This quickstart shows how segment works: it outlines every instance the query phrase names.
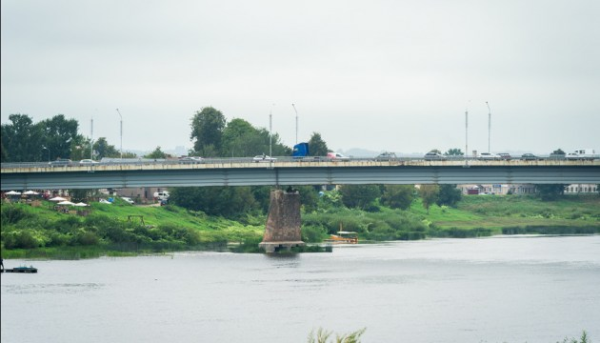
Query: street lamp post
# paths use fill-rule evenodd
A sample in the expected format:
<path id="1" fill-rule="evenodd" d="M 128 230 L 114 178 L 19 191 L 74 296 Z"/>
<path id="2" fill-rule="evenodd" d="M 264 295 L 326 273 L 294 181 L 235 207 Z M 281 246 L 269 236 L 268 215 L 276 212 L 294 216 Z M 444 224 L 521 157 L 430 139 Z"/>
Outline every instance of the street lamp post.
<path id="1" fill-rule="evenodd" d="M 269 155 L 270 157 L 274 156 L 272 154 L 272 109 L 275 104 L 273 104 L 273 105 L 270 112 L 269 119 Z"/>
<path id="2" fill-rule="evenodd" d="M 269 118 L 269 156 L 273 157 L 272 156 L 272 113 L 270 113 Z"/>
<path id="3" fill-rule="evenodd" d="M 93 116 L 91 119 L 91 129 L 90 146 L 90 159 L 93 159 Z"/>
<path id="4" fill-rule="evenodd" d="M 486 100 L 486 104 L 488 108 L 488 153 L 491 153 L 491 110 L 488 102 Z"/>
<path id="5" fill-rule="evenodd" d="M 48 160 L 50 163 L 50 151 L 46 146 L 42 146 L 42 149 L 47 151 L 48 153 Z"/>
<path id="6" fill-rule="evenodd" d="M 295 144 L 298 144 L 298 114 L 296 108 L 294 104 L 292 104 L 293 107 L 296 115 L 295 119 L 296 129 L 296 140 Z"/>
<path id="7" fill-rule="evenodd" d="M 120 149 L 121 161 L 123 158 L 123 149 L 122 145 L 123 137 L 123 123 L 122 116 L 118 108 L 116 109 L 120 117 Z"/>

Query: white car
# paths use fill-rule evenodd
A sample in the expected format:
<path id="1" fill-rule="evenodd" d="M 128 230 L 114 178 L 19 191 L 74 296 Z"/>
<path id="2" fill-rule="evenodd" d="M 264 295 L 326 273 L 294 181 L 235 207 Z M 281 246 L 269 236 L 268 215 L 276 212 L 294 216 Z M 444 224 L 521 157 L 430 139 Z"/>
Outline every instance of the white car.
<path id="1" fill-rule="evenodd" d="M 179 158 L 179 163 L 182 164 L 194 164 L 203 163 L 203 158 L 198 156 L 187 156 Z"/>
<path id="2" fill-rule="evenodd" d="M 481 160 L 501 160 L 501 156 L 493 153 L 492 153 L 483 152 L 478 155 L 478 159 Z"/>
<path id="3" fill-rule="evenodd" d="M 258 155 L 253 158 L 253 162 L 257 162 L 255 163 L 262 162 L 275 162 L 277 159 L 275 157 L 271 157 L 267 155 Z"/>
<path id="4" fill-rule="evenodd" d="M 350 159 L 350 158 L 344 155 L 339 153 L 338 153 L 331 152 L 327 153 L 327 158 L 328 158 L 332 161 L 349 161 Z"/>
<path id="5" fill-rule="evenodd" d="M 134 202 L 131 198 L 127 197 L 121 197 L 121 199 L 128 203 L 133 205 L 134 203 Z"/>
<path id="6" fill-rule="evenodd" d="M 95 164 L 100 163 L 91 159 L 84 159 L 79 161 L 80 164 Z"/>

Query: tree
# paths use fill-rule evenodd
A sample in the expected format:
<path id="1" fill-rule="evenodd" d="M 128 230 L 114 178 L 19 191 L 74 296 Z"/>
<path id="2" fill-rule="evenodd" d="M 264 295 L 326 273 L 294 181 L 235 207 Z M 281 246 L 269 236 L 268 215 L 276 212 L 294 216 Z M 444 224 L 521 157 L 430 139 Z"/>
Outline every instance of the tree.
<path id="1" fill-rule="evenodd" d="M 295 186 L 294 188 L 299 191 L 300 197 L 301 205 L 305 212 L 309 213 L 317 210 L 319 198 L 318 195 L 318 191 L 315 190 L 313 186 Z"/>
<path id="2" fill-rule="evenodd" d="M 41 161 L 45 159 L 42 156 L 50 158 L 48 148 L 43 143 L 44 134 L 39 124 L 34 124 L 31 118 L 25 114 L 10 114 L 9 119 L 10 123 L 1 125 L 1 136 L 3 151 L 3 161 L 8 162 L 22 162 Z"/>
<path id="3" fill-rule="evenodd" d="M 438 200 L 439 190 L 439 186 L 437 185 L 421 185 L 419 192 L 420 196 L 422 200 L 423 207 L 427 210 L 428 215 L 429 213 L 429 209 L 432 203 L 433 205 Z"/>
<path id="4" fill-rule="evenodd" d="M 462 149 L 456 148 L 452 148 L 454 149 L 450 149 L 443 155 L 450 156 L 464 156 L 464 153 L 460 150 Z"/>
<path id="5" fill-rule="evenodd" d="M 221 156 L 230 156 L 247 157 L 269 152 L 271 149 L 274 156 L 287 156 L 291 155 L 291 148 L 282 144 L 278 134 L 273 134 L 270 139 L 270 132 L 264 128 L 257 129 L 245 120 L 236 118 L 229 122 L 223 132 L 222 139 L 222 147 Z"/>
<path id="6" fill-rule="evenodd" d="M 340 192 L 342 196 L 342 201 L 345 206 L 350 208 L 354 208 L 365 209 L 375 201 L 381 194 L 379 187 L 376 185 L 344 185 L 340 187 Z"/>
<path id="7" fill-rule="evenodd" d="M 91 140 L 78 134 L 72 142 L 70 156 L 72 160 L 79 160 L 87 158 L 93 158 L 93 156 L 90 156 L 90 148 Z"/>
<path id="8" fill-rule="evenodd" d="M 175 188 L 171 190 L 169 200 L 175 204 L 190 210 L 202 211 L 209 215 L 220 216 L 233 219 L 238 218 L 250 212 L 258 210 L 258 205 L 254 198 L 250 187 L 187 187 L 183 188 Z"/>
<path id="9" fill-rule="evenodd" d="M 309 145 L 310 156 L 326 156 L 329 150 L 325 141 L 323 141 L 320 133 L 314 132 L 313 133 L 308 143 Z"/>
<path id="10" fill-rule="evenodd" d="M 446 205 L 454 207 L 458 201 L 462 200 L 462 194 L 461 190 L 457 188 L 455 184 L 442 184 L 439 188 L 439 194 L 437 202 L 438 206 Z"/>
<path id="11" fill-rule="evenodd" d="M 237 118 L 229 122 L 223 131 L 222 140 L 222 147 L 221 156 L 242 157 L 247 157 L 256 155 L 265 151 L 265 144 L 258 131 L 248 121 Z"/>
<path id="12" fill-rule="evenodd" d="M 44 120 L 39 123 L 44 133 L 43 145 L 50 150 L 52 159 L 57 158 L 71 158 L 72 144 L 77 144 L 78 138 L 78 122 L 74 119 L 66 119 L 64 115 L 60 114 L 48 119 Z"/>
<path id="13" fill-rule="evenodd" d="M 100 137 L 94 144 L 94 150 L 96 154 L 96 158 L 100 160 L 101 159 L 105 157 L 120 157 L 120 154 L 113 145 L 109 145 L 105 137 Z"/>
<path id="14" fill-rule="evenodd" d="M 536 191 L 540 197 L 542 201 L 552 201 L 557 199 L 563 196 L 566 185 L 562 184 L 536 184 L 535 187 Z"/>
<path id="15" fill-rule="evenodd" d="M 70 197 L 71 195 L 71 200 L 74 202 L 87 202 L 88 200 L 88 196 L 96 192 L 96 190 L 92 189 L 70 189 L 69 192 Z"/>
<path id="16" fill-rule="evenodd" d="M 6 150 L 4 146 L 4 141 L 0 142 L 1 154 L 1 161 L 2 163 L 7 162 L 8 158 L 8 156 Z"/>
<path id="17" fill-rule="evenodd" d="M 414 195 L 415 191 L 414 185 L 385 185 L 381 199 L 381 203 L 392 208 L 397 209 L 397 208 L 405 210 L 409 208 L 411 204 L 414 199 Z"/>
<path id="18" fill-rule="evenodd" d="M 216 157 L 221 150 L 222 136 L 226 123 L 226 119 L 222 113 L 212 107 L 205 107 L 199 113 L 198 110 L 192 119 L 191 129 L 192 128 L 190 140 L 196 140 L 194 143 L 194 150 L 202 156 L 209 157 Z"/>
<path id="19" fill-rule="evenodd" d="M 144 157 L 152 159 L 162 159 L 167 158 L 167 154 L 166 154 L 162 151 L 160 146 L 157 146 L 155 150 L 149 154 L 145 156 Z"/>

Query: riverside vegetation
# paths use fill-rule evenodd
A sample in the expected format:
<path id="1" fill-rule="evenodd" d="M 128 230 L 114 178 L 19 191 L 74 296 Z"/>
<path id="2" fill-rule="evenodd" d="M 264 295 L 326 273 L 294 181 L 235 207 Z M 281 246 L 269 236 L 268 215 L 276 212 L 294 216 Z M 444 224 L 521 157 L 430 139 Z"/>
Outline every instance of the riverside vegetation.
<path id="1" fill-rule="evenodd" d="M 3 258 L 35 257 L 68 258 L 96 257 L 105 254 L 111 255 L 134 254 L 147 252 L 208 249 L 225 250 L 234 243 L 237 251 L 253 251 L 262 238 L 267 211 L 247 211 L 228 218 L 173 205 L 159 207 L 130 205 L 117 198 L 112 206 L 93 201 L 87 216 L 57 212 L 53 203 L 42 201 L 42 206 L 34 207 L 20 203 L 3 203 L 1 209 L 1 242 Z M 309 243 L 321 242 L 340 229 L 358 232 L 361 241 L 414 240 L 436 237 L 449 237 L 458 238 L 487 236 L 501 234 L 600 234 L 600 199 L 597 195 L 579 196 L 566 196 L 556 201 L 544 202 L 530 196 L 466 196 L 453 207 L 433 204 L 425 209 L 422 198 L 415 198 L 405 210 L 389 208 L 378 199 L 363 208 L 345 206 L 338 191 L 330 191 L 320 197 L 309 207 L 303 205 L 302 222 L 302 239 Z"/>
<path id="2" fill-rule="evenodd" d="M 319 328 L 317 332 L 311 332 L 308 339 L 308 343 L 360 343 L 360 339 L 366 330 L 366 328 L 361 329 L 347 334 L 340 335 L 336 333 L 335 340 L 332 336 L 333 333 L 322 328 Z M 590 343 L 591 341 L 588 336 L 586 331 L 583 331 L 579 340 L 576 338 L 564 338 L 563 341 L 558 341 L 555 343 Z M 328 339 L 332 338 L 331 340 Z"/>

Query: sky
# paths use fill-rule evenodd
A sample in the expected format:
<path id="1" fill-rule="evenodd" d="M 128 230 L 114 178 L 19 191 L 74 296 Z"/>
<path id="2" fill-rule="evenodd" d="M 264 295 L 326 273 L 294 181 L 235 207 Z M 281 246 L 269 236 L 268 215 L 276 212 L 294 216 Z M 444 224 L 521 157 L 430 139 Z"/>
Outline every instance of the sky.
<path id="1" fill-rule="evenodd" d="M 600 0 L 369 0 L 290 1 L 272 0 L 235 1 L 219 0 L 1 0 L 1 123 L 8 123 L 9 114 L 27 114 L 36 122 L 61 114 L 80 122 L 80 133 L 90 138 L 93 118 L 93 138 L 104 137 L 119 149 L 123 120 L 122 150 L 170 150 L 177 146 L 192 147 L 190 123 L 193 115 L 208 105 L 220 110 L 228 121 L 240 117 L 255 126 L 269 129 L 269 119 L 272 115 L 272 128 L 288 146 L 307 140 L 317 131 L 332 150 L 343 152 L 358 149 L 412 154 L 456 148 L 491 152 L 518 151 L 548 154 L 559 147 L 567 152 L 582 148 L 600 149 Z M 491 131 L 487 130 L 491 112 Z"/>

